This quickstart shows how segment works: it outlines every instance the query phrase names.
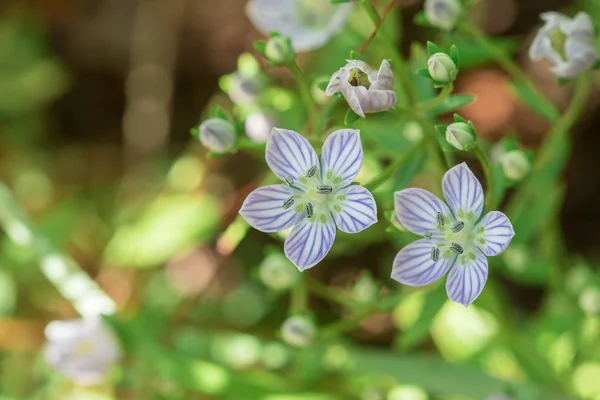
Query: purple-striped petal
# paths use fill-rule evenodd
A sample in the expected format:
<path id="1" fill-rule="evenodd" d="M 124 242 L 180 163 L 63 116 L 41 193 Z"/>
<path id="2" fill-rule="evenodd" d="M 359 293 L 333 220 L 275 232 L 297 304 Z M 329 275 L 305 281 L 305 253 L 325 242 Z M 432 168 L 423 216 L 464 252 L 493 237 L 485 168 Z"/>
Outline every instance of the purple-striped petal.
<path id="1" fill-rule="evenodd" d="M 480 216 L 483 208 L 484 200 L 484 196 L 482 186 L 475 176 L 464 162 L 447 171 L 442 182 L 442 188 L 445 199 L 457 220 L 467 220 L 476 221 Z"/>
<path id="2" fill-rule="evenodd" d="M 324 223 L 321 218 L 305 219 L 295 226 L 285 241 L 284 247 L 284 251 L 289 260 L 293 262 L 301 272 L 314 266 L 324 258 L 331 248 L 335 239 L 336 231 L 335 223 L 330 216 L 323 214 L 325 221 Z"/>
<path id="3" fill-rule="evenodd" d="M 351 129 L 341 129 L 330 134 L 323 144 L 321 158 L 322 162 L 321 166 L 323 171 L 322 175 L 324 179 L 329 182 L 333 182 L 337 187 L 343 187 L 349 185 L 358 174 L 362 165 L 363 159 L 363 151 L 360 136 L 360 131 Z"/>
<path id="4" fill-rule="evenodd" d="M 316 153 L 307 139 L 294 131 L 276 128 L 273 128 L 271 135 L 266 146 L 266 161 L 270 168 L 276 176 L 283 180 L 288 177 L 297 180 L 300 176 L 305 176 L 308 170 L 313 166 L 319 166 L 318 158 Z"/>
<path id="5" fill-rule="evenodd" d="M 290 198 L 294 189 L 282 184 L 261 187 L 256 189 L 248 195 L 239 212 L 242 216 L 252 227 L 263 232 L 278 232 L 294 226 L 303 215 L 294 211 L 293 205 L 285 210 L 283 207 L 284 202 Z"/>
<path id="6" fill-rule="evenodd" d="M 430 233 L 433 235 L 439 234 L 437 218 L 438 212 L 452 220 L 452 215 L 447 205 L 431 193 L 423 189 L 415 188 L 409 188 L 395 193 L 395 211 L 396 217 L 402 226 L 414 233 L 420 235 L 424 235 Z"/>
<path id="7" fill-rule="evenodd" d="M 462 304 L 466 307 L 476 299 L 484 288 L 488 274 L 488 264 L 486 256 L 478 250 L 475 250 L 474 259 L 470 259 L 469 254 L 460 256 L 449 273 L 446 285 L 447 294 L 451 300 Z"/>
<path id="8" fill-rule="evenodd" d="M 436 262 L 432 256 L 432 250 L 437 244 L 436 240 L 420 239 L 401 249 L 395 258 L 391 275 L 392 279 L 404 284 L 412 286 L 421 286 L 429 284 L 441 278 L 453 265 L 457 257 L 455 254 L 451 253 L 444 257 L 444 248 L 439 249 L 439 255 Z"/>
<path id="9" fill-rule="evenodd" d="M 346 233 L 356 233 L 363 230 L 377 222 L 377 208 L 376 203 L 371 193 L 363 187 L 355 185 L 342 190 L 337 193 L 337 196 L 344 196 L 347 198 L 338 204 L 341 208 L 340 212 L 335 208 L 331 211 L 337 228 Z"/>
<path id="10" fill-rule="evenodd" d="M 475 228 L 475 232 L 477 233 L 476 245 L 481 249 L 486 256 L 494 256 L 503 252 L 509 245 L 514 235 L 514 231 L 511 223 L 506 215 L 498 211 L 493 211 L 486 214 L 483 219 L 479 222 Z"/>

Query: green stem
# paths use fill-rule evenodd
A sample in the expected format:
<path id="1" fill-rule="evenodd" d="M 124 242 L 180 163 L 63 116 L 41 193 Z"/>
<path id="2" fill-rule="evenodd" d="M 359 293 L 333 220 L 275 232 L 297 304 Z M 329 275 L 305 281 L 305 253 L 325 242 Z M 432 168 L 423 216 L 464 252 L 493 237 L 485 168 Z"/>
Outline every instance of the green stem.
<path id="1" fill-rule="evenodd" d="M 292 290 L 291 295 L 290 314 L 301 314 L 306 312 L 308 308 L 308 295 L 307 276 L 306 274 L 302 274 L 300 279 L 296 285 Z"/>
<path id="2" fill-rule="evenodd" d="M 474 152 L 479 160 L 482 167 L 484 171 L 485 176 L 487 185 L 486 186 L 486 205 L 489 211 L 490 210 L 494 209 L 495 204 L 493 198 L 493 180 L 492 171 L 490 163 L 488 156 L 477 142 L 475 149 L 474 147 Z"/>
<path id="3" fill-rule="evenodd" d="M 459 26 L 466 33 L 470 36 L 496 60 L 505 71 L 509 73 L 512 77 L 521 81 L 536 98 L 538 102 L 543 103 L 545 108 L 554 110 L 552 120 L 555 121 L 560 117 L 560 113 L 552 102 L 547 100 L 545 95 L 539 91 L 535 85 L 517 64 L 501 49 L 491 42 L 487 35 L 476 26 L 467 20 L 464 20 Z"/>
<path id="4" fill-rule="evenodd" d="M 353 306 L 353 302 L 349 298 L 347 294 L 340 290 L 336 288 L 328 286 L 318 280 L 309 278 L 309 290 L 318 296 L 324 299 L 337 303 L 342 306 L 351 308 Z"/>
<path id="5" fill-rule="evenodd" d="M 370 191 L 374 190 L 387 181 L 396 171 L 400 166 L 406 162 L 416 154 L 420 151 L 425 148 L 426 142 L 424 139 L 420 143 L 414 146 L 408 151 L 395 160 L 375 178 L 363 186 Z"/>
<path id="6" fill-rule="evenodd" d="M 294 76 L 297 84 L 300 95 L 308 113 L 310 128 L 312 130 L 316 129 L 318 120 L 317 105 L 312 95 L 311 91 L 311 87 L 310 83 L 299 67 L 295 60 L 294 62 L 287 65 L 290 71 Z M 316 134 L 316 131 L 311 133 Z"/>
<path id="7" fill-rule="evenodd" d="M 439 106 L 449 97 L 452 92 L 454 87 L 452 82 L 451 82 L 441 90 L 436 97 L 429 102 L 419 106 L 419 111 L 424 113 L 433 109 Z"/>

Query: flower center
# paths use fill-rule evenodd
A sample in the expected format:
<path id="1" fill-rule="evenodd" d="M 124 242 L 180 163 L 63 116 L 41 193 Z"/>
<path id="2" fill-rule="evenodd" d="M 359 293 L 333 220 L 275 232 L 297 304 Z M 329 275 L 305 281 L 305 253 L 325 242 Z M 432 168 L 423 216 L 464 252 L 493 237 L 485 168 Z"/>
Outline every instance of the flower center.
<path id="1" fill-rule="evenodd" d="M 320 204 L 326 203 L 328 200 L 328 194 L 322 193 L 319 192 L 318 188 L 314 188 L 306 192 L 306 196 L 309 201 L 313 203 Z"/>
<path id="2" fill-rule="evenodd" d="M 566 46 L 567 35 L 564 34 L 559 28 L 555 28 L 549 35 L 551 41 L 551 45 L 554 50 L 560 55 L 563 60 L 567 59 L 565 50 Z"/>
<path id="3" fill-rule="evenodd" d="M 75 351 L 76 355 L 81 357 L 89 355 L 93 352 L 94 348 L 94 347 L 93 343 L 89 340 L 84 340 L 76 346 Z"/>
<path id="4" fill-rule="evenodd" d="M 368 88 L 370 87 L 370 82 L 368 78 L 368 74 L 362 71 L 358 68 L 353 68 L 350 72 L 350 78 L 349 76 L 348 81 L 353 87 L 362 86 Z"/>

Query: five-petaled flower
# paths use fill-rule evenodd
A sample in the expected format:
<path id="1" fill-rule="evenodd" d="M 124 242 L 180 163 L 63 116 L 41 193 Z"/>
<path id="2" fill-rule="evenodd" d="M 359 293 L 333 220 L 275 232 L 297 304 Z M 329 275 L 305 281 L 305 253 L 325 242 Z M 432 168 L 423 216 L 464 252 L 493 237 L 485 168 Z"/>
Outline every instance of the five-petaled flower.
<path id="1" fill-rule="evenodd" d="M 50 322 L 45 329 L 46 342 L 44 352 L 46 361 L 53 367 L 60 371 L 76 384 L 83 386 L 97 385 L 103 381 L 109 368 L 118 361 L 121 355 L 121 348 L 116 338 L 106 325 L 100 316 L 95 316 L 76 320 Z"/>
<path id="2" fill-rule="evenodd" d="M 246 14 L 257 29 L 266 35 L 276 32 L 291 39 L 294 50 L 302 52 L 314 50 L 323 46 L 344 26 L 352 9 L 352 3 L 340 4 L 332 4 L 328 1 L 322 0 L 249 0 L 246 9 Z"/>
<path id="3" fill-rule="evenodd" d="M 330 96 L 336 93 L 341 92 L 352 109 L 359 116 L 364 118 L 366 113 L 374 113 L 386 110 L 392 108 L 396 102 L 396 95 L 393 89 L 393 73 L 390 65 L 387 60 L 383 60 L 378 71 L 363 61 L 357 60 L 347 60 L 347 64 L 342 68 L 333 74 L 326 90 L 326 94 Z"/>
<path id="4" fill-rule="evenodd" d="M 466 306 L 473 302 L 481 292 L 487 280 L 488 270 L 487 256 L 498 255 L 506 249 L 515 233 L 508 218 L 503 213 L 496 211 L 489 212 L 480 219 L 484 203 L 483 191 L 480 183 L 464 162 L 447 171 L 443 179 L 442 188 L 446 202 L 442 201 L 426 190 L 415 188 L 406 189 L 395 193 L 395 211 L 397 220 L 408 230 L 423 237 L 400 250 L 393 263 L 392 278 L 406 285 L 417 286 L 427 285 L 437 280 L 449 271 L 446 287 L 449 298 Z"/>
<path id="5" fill-rule="evenodd" d="M 532 60 L 546 59 L 551 63 L 553 71 L 557 77 L 565 79 L 574 77 L 580 73 L 593 67 L 598 60 L 598 56 L 595 48 L 594 39 L 595 34 L 593 25 L 589 15 L 584 12 L 580 12 L 572 18 L 557 12 L 547 12 L 540 15 L 541 19 L 545 21 L 544 25 L 538 32 L 529 50 L 529 55 Z"/>
<path id="6" fill-rule="evenodd" d="M 286 239 L 284 246 L 285 254 L 301 271 L 312 267 L 322 260 L 332 247 L 336 233 L 336 228 L 347 233 L 357 233 L 377 222 L 376 202 L 368 190 L 352 183 L 359 172 L 363 159 L 363 151 L 358 130 L 344 129 L 332 133 L 324 142 L 320 159 L 306 138 L 293 131 L 274 128 L 266 146 L 266 161 L 273 173 L 286 183 L 260 187 L 248 195 L 239 212 L 252 227 L 264 232 L 278 232 L 294 227 Z"/>

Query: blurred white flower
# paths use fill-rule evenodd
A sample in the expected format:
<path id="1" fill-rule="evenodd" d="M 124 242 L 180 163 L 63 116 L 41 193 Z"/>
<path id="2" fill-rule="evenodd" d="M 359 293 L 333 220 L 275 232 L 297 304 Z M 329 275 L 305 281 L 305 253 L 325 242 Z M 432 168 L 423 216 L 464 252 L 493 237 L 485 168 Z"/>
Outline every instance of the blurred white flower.
<path id="1" fill-rule="evenodd" d="M 458 69 L 456 65 L 449 55 L 440 52 L 432 55 L 428 60 L 427 64 L 429 73 L 432 79 L 437 82 L 444 83 L 448 83 L 455 80 Z"/>
<path id="2" fill-rule="evenodd" d="M 433 26 L 443 30 L 449 30 L 453 29 L 461 12 L 461 6 L 458 0 L 425 0 L 424 7 L 424 12 L 429 23 Z"/>
<path id="3" fill-rule="evenodd" d="M 529 56 L 533 61 L 544 59 L 548 60 L 552 66 L 552 71 L 560 78 L 571 78 L 593 67 L 598 58 L 594 45 L 594 38 L 595 34 L 593 25 L 589 15 L 584 12 L 580 12 L 572 18 L 557 12 L 547 12 L 540 15 L 545 24 L 538 32 L 529 50 Z"/>
<path id="4" fill-rule="evenodd" d="M 259 143 L 266 143 L 274 126 L 272 121 L 265 113 L 261 112 L 252 112 L 246 119 L 244 124 L 244 128 L 247 135 L 252 141 Z"/>
<path id="5" fill-rule="evenodd" d="M 96 385 L 102 383 L 109 368 L 117 362 L 121 355 L 121 348 L 116 338 L 112 332 L 105 324 L 101 317 L 97 316 L 82 319 L 50 322 L 45 329 L 46 342 L 44 350 L 45 359 L 51 366 L 65 375 L 76 384 L 83 386 Z"/>
<path id="6" fill-rule="evenodd" d="M 514 150 L 503 153 L 500 157 L 499 161 L 503 168 L 504 173 L 507 178 L 515 181 L 519 181 L 523 179 L 531 169 L 531 164 L 529 160 L 524 152 L 520 150 Z"/>
<path id="7" fill-rule="evenodd" d="M 323 46 L 343 27 L 352 9 L 352 3 L 338 4 L 332 4 L 327 0 L 249 0 L 246 7 L 246 14 L 257 29 L 266 35 L 276 32 L 291 39 L 294 50 L 300 52 L 314 50 Z"/>
<path id="8" fill-rule="evenodd" d="M 234 147 L 236 138 L 234 126 L 228 121 L 218 118 L 211 118 L 202 122 L 199 128 L 198 138 L 202 144 L 204 146 L 213 152 L 218 153 L 223 153 L 229 151 Z"/>
<path id="9" fill-rule="evenodd" d="M 326 90 L 326 94 L 330 96 L 336 93 L 341 92 L 352 109 L 356 114 L 364 118 L 366 113 L 373 113 L 383 111 L 392 108 L 396 102 L 396 95 L 393 89 L 393 73 L 390 65 L 387 60 L 383 60 L 379 70 L 377 70 L 361 60 L 347 60 L 347 64 L 342 68 L 333 74 Z"/>
<path id="10" fill-rule="evenodd" d="M 290 261 L 281 253 L 274 253 L 267 256 L 260 265 L 259 274 L 261 281 L 269 288 L 277 291 L 289 289 L 299 280 L 300 273 Z"/>
<path id="11" fill-rule="evenodd" d="M 316 336 L 317 332 L 316 326 L 312 320 L 306 316 L 296 315 L 285 320 L 281 327 L 281 334 L 284 341 L 288 344 L 297 347 L 308 347 Z"/>

